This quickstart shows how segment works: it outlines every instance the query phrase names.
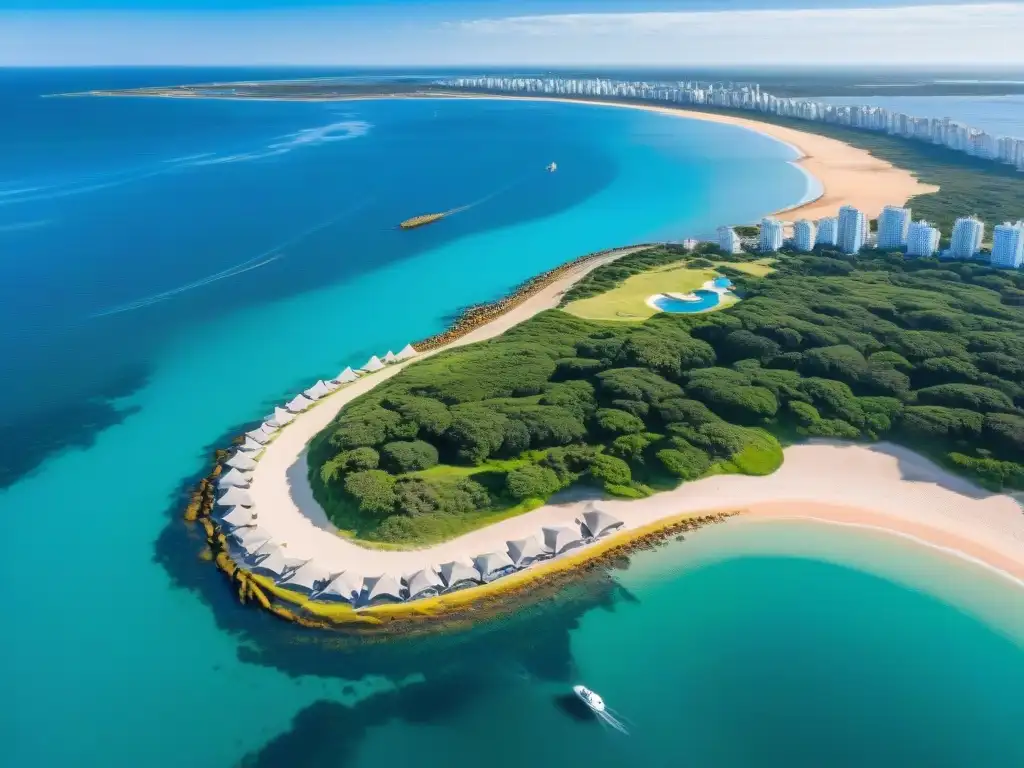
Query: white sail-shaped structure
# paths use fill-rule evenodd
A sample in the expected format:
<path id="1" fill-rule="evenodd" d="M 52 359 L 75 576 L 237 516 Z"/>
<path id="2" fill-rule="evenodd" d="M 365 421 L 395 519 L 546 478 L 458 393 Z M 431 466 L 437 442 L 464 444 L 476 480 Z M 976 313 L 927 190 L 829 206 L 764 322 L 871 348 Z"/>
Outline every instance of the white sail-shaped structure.
<path id="1" fill-rule="evenodd" d="M 417 350 L 414 349 L 411 344 L 408 344 L 399 351 L 396 356 L 397 360 L 406 360 L 412 358 L 418 354 Z"/>
<path id="2" fill-rule="evenodd" d="M 251 567 L 253 573 L 270 576 L 276 579 L 286 576 L 303 565 L 305 561 L 288 557 L 284 547 L 272 543 L 265 546 L 255 554 L 261 558 Z"/>
<path id="3" fill-rule="evenodd" d="M 393 351 L 389 350 L 384 357 L 382 361 L 386 364 L 391 364 L 399 361 Z"/>
<path id="4" fill-rule="evenodd" d="M 225 489 L 232 487 L 238 487 L 242 488 L 247 487 L 251 482 L 252 476 L 248 473 L 244 473 L 232 467 L 229 471 L 218 478 L 217 482 L 218 488 Z"/>
<path id="5" fill-rule="evenodd" d="M 268 533 L 258 526 L 237 528 L 232 534 L 233 538 L 246 553 L 251 556 L 256 554 L 269 542 L 271 537 Z"/>
<path id="6" fill-rule="evenodd" d="M 273 434 L 278 430 L 278 426 L 270 421 L 264 421 L 261 425 L 260 429 L 265 433 L 269 435 Z"/>
<path id="7" fill-rule="evenodd" d="M 507 542 L 508 553 L 511 560 L 517 569 L 526 567 L 547 554 L 536 536 L 532 536 L 518 540 L 511 540 Z"/>
<path id="8" fill-rule="evenodd" d="M 591 538 L 598 538 L 613 532 L 617 529 L 623 527 L 624 523 L 608 513 L 597 509 L 591 509 L 583 513 L 583 524 L 586 531 Z"/>
<path id="9" fill-rule="evenodd" d="M 298 395 L 286 404 L 286 409 L 293 413 L 299 413 L 310 407 L 314 402 L 300 394 Z"/>
<path id="10" fill-rule="evenodd" d="M 250 507 L 254 504 L 249 491 L 238 487 L 231 487 L 219 498 L 217 499 L 216 503 L 221 506 L 239 506 Z"/>
<path id="11" fill-rule="evenodd" d="M 385 366 L 378 357 L 373 355 L 362 368 L 363 371 L 372 372 L 381 370 Z"/>
<path id="12" fill-rule="evenodd" d="M 545 551 L 556 556 L 584 543 L 581 531 L 567 526 L 543 527 L 542 529 Z"/>
<path id="13" fill-rule="evenodd" d="M 262 426 L 261 427 L 245 433 L 246 437 L 262 446 L 266 444 L 272 437 L 272 432 L 266 432 Z"/>
<path id="14" fill-rule="evenodd" d="M 326 585 L 331 579 L 330 571 L 311 560 L 281 578 L 278 582 L 283 587 L 308 594 L 312 593 L 322 586 Z"/>
<path id="15" fill-rule="evenodd" d="M 232 530 L 255 525 L 256 519 L 256 514 L 253 508 L 248 508 L 237 506 L 229 508 L 227 512 L 222 515 L 221 522 L 228 528 Z"/>
<path id="16" fill-rule="evenodd" d="M 339 384 L 344 384 L 356 381 L 358 378 L 357 374 L 353 371 L 351 367 L 347 367 L 335 377 L 334 381 Z"/>
<path id="17" fill-rule="evenodd" d="M 264 449 L 264 445 L 247 436 L 243 444 L 239 446 L 239 450 L 249 453 L 258 453 Z"/>
<path id="18" fill-rule="evenodd" d="M 224 464 L 229 467 L 244 472 L 250 472 L 256 468 L 256 461 L 249 455 L 246 452 L 238 451 Z"/>
<path id="19" fill-rule="evenodd" d="M 420 570 L 406 576 L 404 580 L 407 587 L 409 599 L 431 596 L 439 593 L 444 587 L 444 583 L 433 568 L 429 568 Z"/>
<path id="20" fill-rule="evenodd" d="M 268 417 L 267 423 L 278 428 L 285 426 L 295 419 L 295 414 L 291 413 L 287 410 L 280 407 L 276 407 L 272 416 Z"/>
<path id="21" fill-rule="evenodd" d="M 474 557 L 474 563 L 484 583 L 492 581 L 506 574 L 515 567 L 509 556 L 505 553 L 492 552 Z"/>
<path id="22" fill-rule="evenodd" d="M 389 574 L 384 574 L 379 577 L 367 577 L 363 583 L 367 592 L 366 600 L 369 605 L 375 601 L 390 601 L 399 602 L 403 600 L 401 586 L 396 578 Z"/>
<path id="23" fill-rule="evenodd" d="M 328 388 L 326 384 L 323 380 L 319 380 L 311 387 L 303 392 L 304 396 L 313 401 L 319 400 L 331 392 L 332 390 Z"/>
<path id="24" fill-rule="evenodd" d="M 465 563 L 453 561 L 444 564 L 440 566 L 440 574 L 445 586 L 447 590 L 451 590 L 474 585 L 480 583 L 481 579 L 480 575 L 476 568 Z"/>
<path id="25" fill-rule="evenodd" d="M 313 597 L 317 599 L 339 601 L 354 603 L 357 599 L 362 589 L 364 581 L 362 577 L 350 571 L 346 571 L 335 577 L 318 592 Z"/>

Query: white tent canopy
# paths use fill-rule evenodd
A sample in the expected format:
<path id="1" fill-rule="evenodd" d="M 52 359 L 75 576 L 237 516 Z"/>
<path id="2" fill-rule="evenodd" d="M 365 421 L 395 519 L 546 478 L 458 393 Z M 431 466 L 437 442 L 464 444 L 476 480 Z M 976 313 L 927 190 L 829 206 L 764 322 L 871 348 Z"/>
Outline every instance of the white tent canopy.
<path id="1" fill-rule="evenodd" d="M 311 406 L 313 402 L 301 394 L 298 395 L 286 404 L 286 408 L 293 413 L 299 413 L 305 410 Z"/>
<path id="2" fill-rule="evenodd" d="M 266 423 L 279 428 L 284 426 L 291 422 L 296 416 L 283 408 L 279 407 L 275 407 L 273 414 L 268 419 Z"/>
<path id="3" fill-rule="evenodd" d="M 506 553 L 501 553 L 493 552 L 477 556 L 474 560 L 474 564 L 485 582 L 491 581 L 502 575 L 506 571 L 514 567 L 513 562 Z"/>
<path id="4" fill-rule="evenodd" d="M 340 384 L 350 383 L 357 380 L 358 378 L 357 374 L 353 371 L 351 367 L 347 367 L 335 377 L 334 381 Z"/>
<path id="5" fill-rule="evenodd" d="M 407 344 L 396 356 L 398 360 L 404 360 L 409 359 L 415 356 L 418 352 L 413 348 L 411 344 Z"/>
<path id="6" fill-rule="evenodd" d="M 243 444 L 239 448 L 239 450 L 251 453 L 257 453 L 264 450 L 264 446 L 260 443 L 247 436 Z"/>
<path id="7" fill-rule="evenodd" d="M 304 561 L 288 557 L 285 548 L 271 543 L 257 552 L 256 556 L 263 556 L 251 568 L 253 573 L 268 575 L 277 578 L 287 575 L 304 564 Z"/>
<path id="8" fill-rule="evenodd" d="M 383 362 L 386 364 L 391 364 L 397 362 L 398 360 L 397 356 L 390 349 L 383 358 Z"/>
<path id="9" fill-rule="evenodd" d="M 253 471 L 256 467 L 256 463 L 246 452 L 238 451 L 224 464 L 230 468 L 241 471 Z"/>
<path id="10" fill-rule="evenodd" d="M 237 541 L 241 548 L 251 555 L 255 554 L 270 541 L 270 535 L 263 529 L 257 526 L 236 529 L 232 534 L 233 538 Z"/>
<path id="11" fill-rule="evenodd" d="M 326 585 L 331 579 L 331 575 L 329 571 L 314 561 L 310 560 L 283 578 L 278 582 L 284 587 L 307 593 L 313 593 L 318 586 Z"/>
<path id="12" fill-rule="evenodd" d="M 374 600 L 381 599 L 389 599 L 397 601 L 402 601 L 401 587 L 397 579 L 389 574 L 384 574 L 379 577 L 367 577 L 364 582 L 367 592 L 367 602 L 371 604 Z"/>
<path id="13" fill-rule="evenodd" d="M 269 441 L 273 433 L 265 431 L 262 426 L 260 428 L 252 430 L 246 433 L 246 437 L 254 441 L 262 446 Z"/>
<path id="14" fill-rule="evenodd" d="M 237 506 L 230 508 L 221 518 L 222 522 L 232 529 L 236 529 L 249 526 L 255 526 L 256 514 L 254 509 Z"/>
<path id="15" fill-rule="evenodd" d="M 445 585 L 449 590 L 460 584 L 466 585 L 480 582 L 480 573 L 473 567 L 464 563 L 453 561 L 444 564 L 440 566 L 440 575 Z"/>
<path id="16" fill-rule="evenodd" d="M 252 478 L 251 473 L 244 473 L 232 467 L 227 473 L 218 478 L 217 484 L 221 489 L 232 487 L 247 487 L 250 483 Z"/>
<path id="17" fill-rule="evenodd" d="M 223 506 L 241 506 L 250 507 L 254 504 L 251 496 L 247 490 L 236 487 L 231 487 L 217 500 L 217 504 Z"/>
<path id="18" fill-rule="evenodd" d="M 517 568 L 521 568 L 525 567 L 546 554 L 544 549 L 536 536 L 532 536 L 518 540 L 511 540 L 507 542 L 508 553 L 512 562 Z"/>
<path id="19" fill-rule="evenodd" d="M 590 536 L 596 538 L 607 534 L 624 525 L 623 521 L 618 519 L 606 512 L 594 508 L 583 513 L 583 521 L 586 529 Z"/>
<path id="20" fill-rule="evenodd" d="M 362 370 L 370 372 L 381 370 L 384 366 L 384 365 L 378 357 L 374 355 L 368 361 L 362 368 Z"/>
<path id="21" fill-rule="evenodd" d="M 314 596 L 318 599 L 339 600 L 351 603 L 355 601 L 362 589 L 363 583 L 363 578 L 350 571 L 346 571 L 335 577 Z"/>
<path id="22" fill-rule="evenodd" d="M 544 546 L 547 552 L 557 555 L 583 543 L 582 535 L 580 531 L 566 526 L 558 526 L 541 528 L 544 538 Z"/>
<path id="23" fill-rule="evenodd" d="M 332 391 L 323 380 L 319 380 L 310 388 L 304 391 L 304 395 L 311 400 L 315 401 L 320 399 L 328 394 Z"/>
<path id="24" fill-rule="evenodd" d="M 272 435 L 274 433 L 278 430 L 278 426 L 274 424 L 269 421 L 264 421 L 261 425 L 260 429 L 268 435 Z"/>
<path id="25" fill-rule="evenodd" d="M 426 596 L 430 594 L 436 594 L 443 589 L 444 583 L 432 567 L 427 569 L 422 569 L 406 576 L 404 580 L 407 586 L 409 594 L 409 599 Z"/>

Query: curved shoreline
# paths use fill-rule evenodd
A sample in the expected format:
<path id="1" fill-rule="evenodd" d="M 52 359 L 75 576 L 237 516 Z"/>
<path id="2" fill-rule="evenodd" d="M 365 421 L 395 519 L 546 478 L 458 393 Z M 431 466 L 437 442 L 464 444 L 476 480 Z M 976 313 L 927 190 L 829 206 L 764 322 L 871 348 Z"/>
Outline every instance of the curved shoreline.
<path id="1" fill-rule="evenodd" d="M 494 93 L 468 92 L 398 93 L 344 95 L 300 98 L 248 97 L 241 99 L 227 95 L 212 95 L 187 92 L 142 93 L 96 92 L 65 95 L 130 96 L 156 98 L 205 98 L 234 100 L 297 101 L 441 100 L 474 99 L 566 103 L 632 109 L 743 128 L 788 146 L 797 156 L 789 162 L 818 184 L 818 189 L 808 191 L 798 203 L 774 212 L 776 216 L 813 219 L 836 215 L 842 205 L 851 205 L 863 211 L 868 218 L 876 218 L 885 205 L 905 205 L 910 198 L 939 191 L 939 187 L 921 182 L 913 172 L 876 157 L 868 151 L 827 136 L 735 115 L 638 102 L 532 95 L 524 96 Z"/>
<path id="2" fill-rule="evenodd" d="M 524 584 L 534 584 L 601 559 L 607 550 L 630 551 L 638 540 L 643 547 L 665 538 L 681 525 L 694 526 L 742 511 L 754 518 L 804 518 L 856 524 L 909 536 L 988 566 L 1015 579 L 1024 578 L 1024 514 L 1011 496 L 987 492 L 910 451 L 891 444 L 864 445 L 819 441 L 786 448 L 783 468 L 767 477 L 712 476 L 639 501 L 602 501 L 602 507 L 625 522 L 624 530 L 562 557 L 477 588 L 393 605 L 357 609 L 317 604 L 248 572 L 243 561 L 233 562 L 216 519 L 210 517 L 224 453 L 192 502 L 185 518 L 202 518 L 213 558 L 231 578 L 243 601 L 253 600 L 283 618 L 312 626 L 366 626 L 451 615 L 494 598 L 495 604 L 524 592 Z M 260 515 L 259 525 L 276 541 L 288 545 L 288 557 L 311 558 L 331 572 L 349 570 L 371 578 L 385 572 L 397 576 L 453 559 L 466 561 L 473 554 L 504 549 L 504 542 L 536 533 L 542 526 L 571 523 L 582 511 L 583 503 L 551 504 L 425 549 L 397 551 L 367 549 L 339 536 L 313 498 L 307 479 L 306 444 L 349 402 L 399 372 L 416 358 L 368 375 L 325 398 L 275 435 L 258 460 L 250 491 Z M 492 337 L 541 311 L 555 306 L 566 289 L 590 270 L 646 246 L 635 246 L 582 257 L 525 283 L 515 295 L 471 310 L 451 329 L 425 341 L 426 355 Z"/>

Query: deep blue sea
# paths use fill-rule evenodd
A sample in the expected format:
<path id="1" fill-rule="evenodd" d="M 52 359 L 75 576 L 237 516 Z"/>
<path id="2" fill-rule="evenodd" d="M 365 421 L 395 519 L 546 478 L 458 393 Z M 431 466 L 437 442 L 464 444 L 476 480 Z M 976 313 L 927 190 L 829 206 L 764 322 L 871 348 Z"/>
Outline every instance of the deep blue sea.
<path id="1" fill-rule="evenodd" d="M 0 70 L 0 389 L 1 582 L 7 591 L 0 655 L 0 722 L 5 764 L 20 766 L 382 766 L 443 766 L 486 759 L 489 766 L 536 764 L 751 766 L 1024 765 L 1020 730 L 1024 668 L 1024 594 L 991 575 L 891 541 L 817 526 L 727 526 L 634 558 L 628 569 L 589 578 L 557 600 L 457 635 L 368 646 L 341 645 L 237 605 L 216 570 L 199 560 L 201 540 L 178 521 L 184 494 L 218 444 L 315 379 L 441 329 L 461 307 L 498 296 L 537 272 L 589 251 L 639 241 L 707 235 L 719 224 L 747 222 L 803 199 L 808 184 L 785 146 L 740 129 L 615 108 L 489 101 L 389 101 L 330 104 L 111 98 L 41 98 L 44 94 L 100 88 L 298 75 L 293 72 L 60 71 Z M 631 722 L 629 738 L 581 718 L 563 696 L 580 679 L 601 691 Z M 404 217 L 463 206 L 467 210 L 410 233 L 394 229 Z"/>

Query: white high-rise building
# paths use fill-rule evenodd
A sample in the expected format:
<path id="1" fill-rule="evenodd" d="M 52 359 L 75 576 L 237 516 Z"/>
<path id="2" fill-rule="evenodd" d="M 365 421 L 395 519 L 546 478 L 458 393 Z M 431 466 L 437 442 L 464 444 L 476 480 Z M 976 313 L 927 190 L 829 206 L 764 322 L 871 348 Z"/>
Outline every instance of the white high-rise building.
<path id="1" fill-rule="evenodd" d="M 812 251 L 815 243 L 815 224 L 808 220 L 802 219 L 795 222 L 794 227 L 794 244 L 797 250 L 807 252 Z"/>
<path id="2" fill-rule="evenodd" d="M 717 232 L 719 248 L 726 253 L 733 254 L 741 252 L 741 245 L 740 238 L 732 227 L 727 227 L 723 226 L 718 228 Z"/>
<path id="3" fill-rule="evenodd" d="M 991 256 L 991 265 L 996 267 L 1009 268 L 1020 268 L 1024 262 L 1024 221 L 1019 221 L 1014 224 L 1009 222 L 996 226 L 993 231 L 993 246 Z"/>
<path id="4" fill-rule="evenodd" d="M 841 251 L 848 254 L 855 254 L 863 247 L 865 239 L 866 219 L 863 213 L 851 206 L 844 206 L 839 209 L 838 224 L 838 245 Z"/>
<path id="5" fill-rule="evenodd" d="M 927 221 L 922 220 L 910 224 L 908 228 L 907 243 L 907 255 L 913 257 L 929 257 L 937 253 L 940 235 L 938 229 L 930 225 Z"/>
<path id="6" fill-rule="evenodd" d="M 951 238 L 950 255 L 957 259 L 969 259 L 979 252 L 984 234 L 984 222 L 974 217 L 959 217 L 955 223 Z"/>
<path id="7" fill-rule="evenodd" d="M 782 246 L 784 238 L 783 227 L 783 223 L 772 217 L 767 217 L 761 220 L 760 231 L 759 250 L 762 252 L 771 252 L 778 251 Z"/>
<path id="8" fill-rule="evenodd" d="M 820 245 L 835 246 L 838 244 L 838 219 L 835 217 L 825 217 L 818 220 L 816 237 L 815 242 Z"/>
<path id="9" fill-rule="evenodd" d="M 885 207 L 878 219 L 877 240 L 877 247 L 881 249 L 900 248 L 908 244 L 909 225 L 911 221 L 911 209 L 891 205 Z"/>

